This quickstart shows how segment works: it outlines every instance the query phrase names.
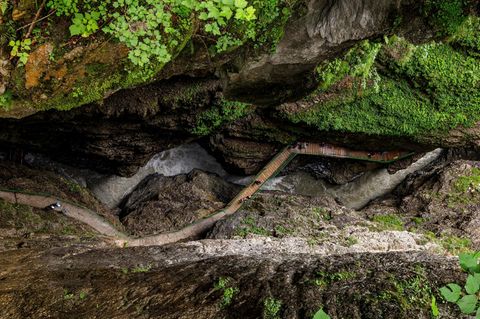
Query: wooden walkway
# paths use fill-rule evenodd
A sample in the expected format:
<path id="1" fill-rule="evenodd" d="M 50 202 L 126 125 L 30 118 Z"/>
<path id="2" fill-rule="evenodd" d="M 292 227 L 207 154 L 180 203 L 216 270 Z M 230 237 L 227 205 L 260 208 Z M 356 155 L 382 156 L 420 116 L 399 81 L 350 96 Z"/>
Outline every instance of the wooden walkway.
<path id="1" fill-rule="evenodd" d="M 145 246 L 162 245 L 199 237 L 211 229 L 216 222 L 236 212 L 249 200 L 254 196 L 269 179 L 275 176 L 297 155 L 311 155 L 362 160 L 383 163 L 389 163 L 413 154 L 411 153 L 395 151 L 383 152 L 369 152 L 353 150 L 328 144 L 310 143 L 302 142 L 285 148 L 279 153 L 259 172 L 251 183 L 243 188 L 225 208 L 210 216 L 178 231 L 140 238 L 132 238 L 122 233 L 90 210 L 69 203 L 61 202 L 66 215 L 85 223 L 100 233 L 111 238 L 119 246 Z M 42 208 L 58 201 L 55 197 L 36 194 L 29 194 L 8 190 L 0 190 L 0 198 L 10 202 L 28 205 L 35 207 Z"/>

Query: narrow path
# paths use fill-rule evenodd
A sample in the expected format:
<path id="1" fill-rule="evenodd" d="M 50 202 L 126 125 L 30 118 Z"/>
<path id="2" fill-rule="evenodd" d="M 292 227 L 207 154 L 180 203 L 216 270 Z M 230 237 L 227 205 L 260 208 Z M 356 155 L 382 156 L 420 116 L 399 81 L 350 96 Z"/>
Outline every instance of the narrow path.
<path id="1" fill-rule="evenodd" d="M 0 198 L 9 202 L 17 204 L 22 204 L 38 208 L 44 208 L 57 202 L 61 202 L 61 209 L 64 214 L 88 225 L 100 233 L 111 238 L 119 246 L 143 246 L 162 245 L 200 236 L 208 231 L 217 221 L 238 211 L 248 200 L 252 198 L 268 180 L 276 175 L 298 154 L 324 156 L 338 158 L 347 158 L 384 163 L 389 163 L 413 154 L 395 151 L 391 152 L 373 152 L 357 151 L 326 144 L 308 143 L 298 143 L 294 145 L 286 147 L 271 160 L 256 176 L 252 183 L 243 188 L 225 208 L 206 218 L 190 225 L 178 231 L 140 238 L 132 238 L 116 229 L 109 223 L 94 212 L 82 207 L 62 201 L 52 196 L 37 194 L 30 194 L 4 189 L 0 191 Z"/>
<path id="2" fill-rule="evenodd" d="M 111 224 L 96 213 L 86 208 L 80 207 L 73 204 L 67 203 L 56 198 L 48 196 L 28 194 L 18 192 L 4 191 L 0 190 L 0 198 L 15 204 L 20 204 L 42 209 L 57 202 L 61 203 L 61 211 L 67 216 L 87 224 L 98 232 L 106 236 L 114 238 L 123 238 L 127 240 L 128 236 L 118 230 Z"/>

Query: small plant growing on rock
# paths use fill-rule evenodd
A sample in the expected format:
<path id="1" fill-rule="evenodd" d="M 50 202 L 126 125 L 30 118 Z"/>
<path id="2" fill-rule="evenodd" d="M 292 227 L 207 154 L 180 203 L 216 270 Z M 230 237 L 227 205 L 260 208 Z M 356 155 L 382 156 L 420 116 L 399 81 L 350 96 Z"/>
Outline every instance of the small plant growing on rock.
<path id="1" fill-rule="evenodd" d="M 142 273 L 147 272 L 153 267 L 149 264 L 145 266 L 141 265 L 138 266 L 132 269 L 132 273 Z"/>
<path id="2" fill-rule="evenodd" d="M 463 290 L 461 286 L 455 283 L 451 283 L 441 288 L 440 287 L 440 292 L 446 301 L 457 304 L 462 313 L 469 315 L 476 314 L 475 318 L 480 319 L 480 308 L 479 304 L 480 294 L 480 252 L 470 253 L 460 254 L 459 259 L 461 268 L 468 273 L 468 276 Z"/>
<path id="3" fill-rule="evenodd" d="M 8 45 L 12 47 L 12 49 L 10 53 L 11 57 L 18 57 L 19 59 L 19 65 L 24 65 L 27 63 L 29 55 L 28 51 L 30 51 L 32 42 L 31 39 L 25 39 L 23 40 L 11 40 Z"/>
<path id="4" fill-rule="evenodd" d="M 225 308 L 229 306 L 232 302 L 235 295 L 239 293 L 240 290 L 236 287 L 231 286 L 231 280 L 230 278 L 220 277 L 214 286 L 214 291 L 219 290 L 223 291 L 223 293 L 222 298 L 220 302 L 220 306 L 221 308 Z"/>
<path id="5" fill-rule="evenodd" d="M 264 304 L 263 313 L 263 318 L 266 319 L 278 319 L 280 318 L 279 313 L 281 309 L 282 305 L 282 302 L 272 297 L 269 297 L 264 300 L 263 306 Z"/>
<path id="6" fill-rule="evenodd" d="M 64 290 L 63 299 L 65 300 L 69 300 L 74 298 L 74 293 L 69 292 L 69 290 L 65 289 Z"/>

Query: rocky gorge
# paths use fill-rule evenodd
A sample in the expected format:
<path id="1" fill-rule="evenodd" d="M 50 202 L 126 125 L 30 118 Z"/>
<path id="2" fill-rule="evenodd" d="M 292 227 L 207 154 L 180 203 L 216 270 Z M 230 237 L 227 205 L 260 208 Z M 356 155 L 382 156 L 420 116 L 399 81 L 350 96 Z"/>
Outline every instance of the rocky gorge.
<path id="1" fill-rule="evenodd" d="M 0 305 L 0 318 L 311 318 L 480 318 L 480 107 L 480 3 L 467 0 L 265 0 L 200 0 L 16 1 L 0 0 Z"/>

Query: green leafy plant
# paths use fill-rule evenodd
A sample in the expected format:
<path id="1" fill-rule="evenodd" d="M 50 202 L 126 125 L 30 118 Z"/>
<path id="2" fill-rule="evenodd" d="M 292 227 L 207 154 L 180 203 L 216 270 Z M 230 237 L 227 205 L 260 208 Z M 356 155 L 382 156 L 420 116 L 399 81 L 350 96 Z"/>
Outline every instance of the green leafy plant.
<path id="1" fill-rule="evenodd" d="M 63 299 L 66 300 L 70 300 L 74 298 L 74 293 L 70 292 L 68 291 L 70 290 L 64 289 L 63 294 Z"/>
<path id="2" fill-rule="evenodd" d="M 3 15 L 5 14 L 8 8 L 8 0 L 0 0 L 0 14 Z"/>
<path id="3" fill-rule="evenodd" d="M 222 277 L 220 277 L 214 286 L 214 290 L 217 290 L 222 291 L 222 298 L 220 302 L 220 307 L 223 308 L 228 307 L 232 302 L 236 294 L 237 294 L 241 291 L 236 287 L 232 286 L 230 278 Z"/>
<path id="4" fill-rule="evenodd" d="M 95 32 L 99 29 L 97 21 L 98 21 L 100 17 L 100 13 L 96 11 L 83 14 L 77 12 L 72 20 L 72 24 L 69 28 L 71 36 L 80 35 L 83 37 L 87 37 Z"/>
<path id="5" fill-rule="evenodd" d="M 11 91 L 6 90 L 3 94 L 0 95 L 0 108 L 2 108 L 8 110 L 10 109 L 12 103 L 13 97 Z"/>
<path id="6" fill-rule="evenodd" d="M 366 81 L 371 78 L 376 74 L 373 66 L 377 55 L 382 47 L 380 43 L 373 43 L 369 41 L 364 41 L 348 51 L 343 58 L 338 58 L 332 61 L 326 62 L 319 65 L 316 70 L 320 82 L 319 87 L 322 90 L 326 90 L 343 79 L 348 76 L 361 79 L 361 85 L 364 89 L 366 86 Z"/>
<path id="7" fill-rule="evenodd" d="M 465 8 L 468 1 L 462 0 L 427 0 L 425 6 L 425 14 L 427 17 L 431 17 L 434 24 L 441 28 L 443 33 L 448 35 L 453 34 L 457 31 L 466 18 L 466 16 L 464 13 Z"/>
<path id="8" fill-rule="evenodd" d="M 322 309 L 320 309 L 314 314 L 313 319 L 331 319 L 331 317 Z"/>
<path id="9" fill-rule="evenodd" d="M 79 299 L 82 300 L 86 299 L 87 297 L 87 293 L 83 291 L 82 290 L 79 294 Z"/>
<path id="10" fill-rule="evenodd" d="M 402 220 L 399 216 L 392 214 L 386 214 L 384 215 L 375 215 L 372 220 L 374 222 L 378 224 L 379 231 L 380 230 L 394 230 L 401 231 L 405 229 L 405 228 L 404 224 Z"/>
<path id="11" fill-rule="evenodd" d="M 431 303 L 431 312 L 433 317 L 435 317 L 435 318 L 439 316 L 439 311 L 436 300 L 435 296 L 432 296 Z"/>
<path id="12" fill-rule="evenodd" d="M 25 39 L 23 40 L 11 40 L 8 45 L 12 47 L 12 49 L 10 53 L 11 57 L 18 57 L 19 59 L 19 65 L 24 65 L 27 63 L 29 55 L 28 51 L 30 51 L 32 42 L 31 39 Z"/>
<path id="13" fill-rule="evenodd" d="M 480 308 L 479 304 L 480 294 L 480 252 L 468 253 L 458 255 L 461 268 L 468 273 L 468 276 L 463 290 L 461 286 L 455 283 L 448 284 L 440 289 L 440 293 L 446 301 L 457 304 L 457 305 L 462 313 L 469 315 L 476 314 L 476 319 L 480 319 Z"/>
<path id="14" fill-rule="evenodd" d="M 263 305 L 263 319 L 278 319 L 280 318 L 279 314 L 282 306 L 282 304 L 281 300 L 276 299 L 272 297 L 269 297 L 264 300 Z"/>
<path id="15" fill-rule="evenodd" d="M 249 105 L 241 102 L 231 101 L 222 101 L 221 105 L 215 105 L 210 109 L 200 114 L 197 121 L 196 126 L 193 130 L 192 133 L 203 136 L 211 133 L 220 127 L 224 124 L 234 121 L 246 115 L 251 109 Z"/>

